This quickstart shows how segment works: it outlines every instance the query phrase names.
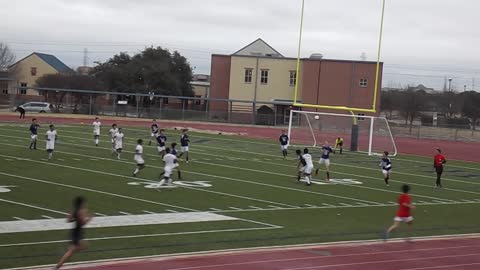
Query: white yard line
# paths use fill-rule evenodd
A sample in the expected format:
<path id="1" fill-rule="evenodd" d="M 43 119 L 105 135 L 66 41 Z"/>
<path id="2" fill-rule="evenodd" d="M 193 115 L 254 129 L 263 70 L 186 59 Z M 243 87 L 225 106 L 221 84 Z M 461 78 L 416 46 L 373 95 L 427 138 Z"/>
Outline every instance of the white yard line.
<path id="1" fill-rule="evenodd" d="M 217 140 L 235 142 L 246 144 L 256 144 L 265 145 L 273 148 L 279 145 L 274 143 L 266 142 L 259 142 L 254 140 L 255 138 L 247 141 L 243 140 L 229 139 L 225 138 L 204 136 L 203 134 L 199 133 L 200 135 L 196 134 L 196 138 L 204 138 L 212 140 Z M 229 149 L 207 146 L 198 143 L 197 147 L 214 148 L 221 150 L 238 152 L 251 154 L 278 158 L 280 156 L 276 155 L 268 154 L 255 151 L 245 151 L 233 149 Z M 397 160 L 408 162 L 426 164 L 431 165 L 432 163 L 430 162 L 414 160 L 409 159 L 395 158 Z M 447 166 L 454 168 L 471 169 L 480 171 L 480 168 L 468 167 L 456 165 L 450 165 Z M 68 133 L 73 133 L 87 135 L 91 135 L 90 133 L 86 132 L 73 131 L 69 130 L 62 131 Z M 145 131 L 137 128 L 127 127 L 123 130 Z M 78 126 L 68 125 L 64 125 L 65 127 L 78 128 L 84 128 Z M 169 134 L 179 135 L 179 133 L 166 132 Z M 109 135 L 101 135 L 102 137 L 109 138 Z M 427 157 L 416 155 L 412 155 L 421 157 L 425 158 Z M 12 130 L 6 129 L 2 129 L 6 131 L 10 131 Z M 16 128 L 18 126 L 11 126 Z M 353 152 L 352 154 L 358 154 Z M 464 160 L 460 162 L 465 162 Z M 442 178 L 445 180 L 447 178 Z M 84 140 L 88 141 L 87 139 Z M 279 132 L 280 135 L 280 129 Z M 361 156 L 364 157 L 364 155 Z"/>
<path id="2" fill-rule="evenodd" d="M 230 229 L 217 230 L 195 231 L 187 232 L 165 233 L 153 234 L 133 235 L 115 236 L 107 237 L 89 238 L 84 240 L 91 241 L 101 241 L 105 240 L 126 239 L 145 238 L 167 236 L 187 235 L 202 234 L 214 233 L 233 232 L 239 232 L 261 230 L 267 230 L 278 229 L 282 227 L 256 227 L 254 228 Z M 69 241 L 65 240 L 56 240 L 54 241 L 28 242 L 20 243 L 4 244 L 0 244 L 0 247 L 29 246 L 36 245 L 54 244 L 59 243 L 65 243 Z"/>
<path id="3" fill-rule="evenodd" d="M 4 175 L 6 176 L 18 178 L 31 181 L 39 182 L 47 184 L 55 185 L 60 186 L 92 192 L 122 198 L 132 200 L 153 204 L 177 208 L 177 206 L 172 205 L 170 204 L 166 204 L 154 201 L 153 201 L 137 198 L 114 193 L 97 190 L 70 185 L 53 182 L 39 179 L 11 174 L 0 172 L 0 175 Z M 189 208 L 178 207 L 179 208 L 189 211 L 197 211 Z"/>
<path id="4" fill-rule="evenodd" d="M 283 186 L 275 185 L 252 181 L 220 176 L 188 171 L 183 171 L 189 173 L 203 176 L 212 177 L 240 182 L 248 183 L 258 185 L 271 187 L 279 189 L 283 189 L 288 190 L 305 193 L 316 194 L 331 197 L 362 202 L 376 204 L 380 203 L 365 200 L 361 199 L 353 198 L 331 194 L 306 190 L 287 187 Z M 115 174 L 93 170 L 81 168 L 65 165 L 47 162 L 43 162 L 34 160 L 26 159 L 22 159 L 32 162 L 42 163 L 48 165 L 63 167 L 91 172 L 131 179 L 140 179 L 146 181 L 155 182 L 148 179 L 135 178 L 128 176 Z M 98 157 L 100 159 L 112 162 L 117 162 L 130 163 L 125 161 L 103 158 Z M 285 205 L 284 203 L 270 202 L 263 200 L 250 198 L 257 201 L 261 201 L 274 204 Z M 188 187 L 183 188 L 194 189 L 200 191 L 214 193 L 218 192 L 199 189 Z M 86 155 L 71 153 L 67 152 L 58 151 L 56 152 L 73 155 L 84 156 Z M 23 146 L 8 144 L 3 144 L 15 147 L 21 147 Z M 19 157 L 0 155 L 1 156 L 9 157 L 19 159 Z M 239 195 L 231 195 L 237 197 L 244 197 Z M 162 168 L 163 167 L 151 166 L 152 167 Z M 293 206 L 289 205 L 291 207 L 297 207 Z M 215 164 L 211 164 L 212 166 Z"/>
<path id="5" fill-rule="evenodd" d="M 217 194 L 225 196 L 235 197 L 243 199 L 256 201 L 265 203 L 276 204 L 284 206 L 292 207 L 293 208 L 298 206 L 296 206 L 283 203 L 271 201 L 233 194 L 209 190 L 198 188 L 183 186 L 180 187 L 184 188 L 204 192 Z M 137 178 L 133 178 L 133 177 L 115 174 L 98 171 L 76 167 L 47 162 L 42 162 L 45 164 L 75 169 L 86 171 L 99 173 L 116 176 L 124 178 L 135 179 L 139 179 L 145 181 L 152 182 L 156 183 L 158 181 L 154 181 L 147 179 Z M 199 173 L 187 171 L 183 171 L 189 173 L 196 174 L 204 176 L 220 178 L 232 180 L 234 178 L 230 178 L 213 175 Z M 98 159 L 107 161 L 112 162 L 120 162 L 128 164 L 132 163 L 124 161 L 98 157 Z M 61 151 L 55 151 L 58 153 L 80 156 L 88 156 L 80 154 Z M 18 145 L 4 144 L 9 146 L 18 147 L 22 147 Z M 148 165 L 151 167 L 159 168 L 163 169 L 163 167 Z M 35 160 L 25 159 L 32 162 L 36 162 Z M 255 183 L 255 182 L 248 181 L 248 182 Z M 185 210 L 191 210 L 190 208 Z"/>
<path id="6" fill-rule="evenodd" d="M 40 216 L 47 219 L 55 219 L 53 217 L 45 215 Z"/>
<path id="7" fill-rule="evenodd" d="M 262 172 L 272 174 L 276 174 L 280 175 L 285 176 L 285 174 L 280 174 L 272 172 L 259 171 L 257 170 L 232 166 L 224 165 L 220 164 L 197 161 L 197 163 L 205 164 L 215 166 L 221 166 L 231 168 L 235 168 L 245 170 L 249 170 L 258 172 Z M 334 173 L 352 176 L 371 179 L 377 180 L 378 178 L 368 176 L 332 171 Z M 425 187 L 430 188 L 430 185 L 426 185 L 413 182 L 398 181 L 392 180 L 390 182 L 407 183 L 413 185 Z M 480 193 L 471 191 L 462 190 L 449 188 L 444 188 L 447 190 L 458 192 L 468 193 L 473 194 L 480 195 Z M 480 183 L 458 180 L 453 179 L 443 178 L 443 180 L 471 184 L 480 184 Z M 275 165 L 280 166 L 297 167 L 295 166 L 269 162 L 263 162 L 259 160 L 256 162 Z M 340 164 L 334 164 L 347 167 L 351 167 L 370 170 L 378 170 L 364 167 L 348 165 Z M 364 188 L 380 191 L 391 192 L 395 193 L 397 192 L 382 190 L 384 189 L 376 189 L 371 187 L 359 186 L 354 186 L 357 188 Z M 410 174 L 406 173 L 396 172 L 394 173 L 401 174 L 405 174 L 411 176 L 420 176 L 417 174 Z M 209 154 L 218 157 L 222 157 L 229 158 L 226 156 L 220 156 L 217 154 Z M 80 140 L 85 140 L 84 138 L 72 137 Z M 422 177 L 426 177 L 430 179 L 433 177 L 419 175 Z M 431 199 L 439 199 L 441 198 L 428 197 Z M 215 149 L 217 147 L 207 147 Z M 218 149 L 225 150 L 227 149 L 219 148 Z M 268 154 L 264 154 L 264 155 L 272 156 Z M 154 156 L 153 154 L 148 156 Z M 416 196 L 421 196 L 420 194 Z"/>
<path id="8" fill-rule="evenodd" d="M 67 215 L 69 214 L 64 212 L 63 212 L 47 208 L 37 206 L 29 204 L 13 201 L 4 199 L 0 199 L 0 201 L 12 204 L 19 205 L 31 208 L 37 209 L 54 213 L 58 214 Z"/>
<path id="9" fill-rule="evenodd" d="M 26 220 L 25 219 L 17 217 L 11 217 L 14 219 L 24 221 L 22 220 Z"/>

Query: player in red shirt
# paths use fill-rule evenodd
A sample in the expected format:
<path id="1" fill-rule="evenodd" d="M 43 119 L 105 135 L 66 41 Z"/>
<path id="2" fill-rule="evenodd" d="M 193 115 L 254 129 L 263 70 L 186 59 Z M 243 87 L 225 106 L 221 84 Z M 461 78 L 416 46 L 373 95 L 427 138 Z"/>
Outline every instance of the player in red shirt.
<path id="1" fill-rule="evenodd" d="M 441 178 L 443 171 L 445 162 L 446 164 L 446 159 L 444 155 L 442 155 L 442 153 L 441 149 L 436 149 L 436 154 L 434 157 L 434 163 L 433 165 L 436 171 L 437 176 L 436 185 L 435 187 L 437 188 L 441 188 L 442 186 L 441 182 Z"/>
<path id="2" fill-rule="evenodd" d="M 409 186 L 405 184 L 402 187 L 403 194 L 400 195 L 398 199 L 399 208 L 394 219 L 394 223 L 385 233 L 385 239 L 386 241 L 389 237 L 391 232 L 397 228 L 398 226 L 399 228 L 400 223 L 404 222 L 406 222 L 410 229 L 413 222 L 413 217 L 410 211 L 416 207 L 412 204 L 410 195 L 408 194 L 410 190 Z"/>

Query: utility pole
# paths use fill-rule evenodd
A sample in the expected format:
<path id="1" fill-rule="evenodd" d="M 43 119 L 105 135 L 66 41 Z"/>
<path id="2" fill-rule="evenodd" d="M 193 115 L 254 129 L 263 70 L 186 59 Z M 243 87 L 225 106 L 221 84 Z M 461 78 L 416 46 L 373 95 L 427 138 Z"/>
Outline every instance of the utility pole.
<path id="1" fill-rule="evenodd" d="M 452 90 L 451 86 L 453 78 L 448 78 L 448 91 L 451 92 Z"/>
<path id="2" fill-rule="evenodd" d="M 86 67 L 88 63 L 88 49 L 86 48 L 84 48 L 83 62 L 83 66 Z"/>

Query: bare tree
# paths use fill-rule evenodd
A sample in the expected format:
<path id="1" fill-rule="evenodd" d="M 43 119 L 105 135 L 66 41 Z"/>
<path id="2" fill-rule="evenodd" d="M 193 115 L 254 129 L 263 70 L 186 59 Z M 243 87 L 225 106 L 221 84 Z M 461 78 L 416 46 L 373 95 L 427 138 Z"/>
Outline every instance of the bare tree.
<path id="1" fill-rule="evenodd" d="M 0 71 L 2 71 L 7 70 L 10 65 L 14 64 L 15 60 L 15 56 L 8 46 L 4 43 L 1 43 L 0 41 Z"/>

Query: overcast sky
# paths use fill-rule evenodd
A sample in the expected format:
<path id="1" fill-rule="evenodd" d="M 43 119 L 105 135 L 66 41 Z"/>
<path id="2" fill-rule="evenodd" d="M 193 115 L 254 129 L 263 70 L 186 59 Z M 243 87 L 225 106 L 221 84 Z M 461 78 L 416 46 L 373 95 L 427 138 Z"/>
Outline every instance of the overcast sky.
<path id="1" fill-rule="evenodd" d="M 286 56 L 296 57 L 298 38 L 301 0 L 85 0 L 79 1 L 57 0 L 16 0 L 3 2 L 0 11 L 0 41 L 6 42 L 13 48 L 18 60 L 33 51 L 53 53 L 68 65 L 74 67 L 82 65 L 84 48 L 89 49 L 88 62 L 104 61 L 119 51 L 137 52 L 146 46 L 160 46 L 179 51 L 187 57 L 197 73 L 210 73 L 210 54 L 215 53 L 229 54 L 260 37 Z M 467 83 L 467 90 L 472 88 L 472 78 L 476 77 L 476 90 L 480 89 L 480 28 L 477 21 L 480 0 L 387 0 L 382 58 L 385 63 L 384 86 L 393 86 L 399 83 L 424 83 L 438 88 L 443 86 L 444 76 L 454 77 L 454 87 L 463 89 L 463 85 Z M 381 4 L 381 0 L 306 0 L 304 39 L 301 56 L 306 57 L 315 52 L 322 53 L 326 58 L 359 59 L 362 52 L 366 53 L 368 60 L 376 60 Z"/>

